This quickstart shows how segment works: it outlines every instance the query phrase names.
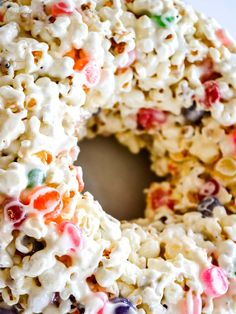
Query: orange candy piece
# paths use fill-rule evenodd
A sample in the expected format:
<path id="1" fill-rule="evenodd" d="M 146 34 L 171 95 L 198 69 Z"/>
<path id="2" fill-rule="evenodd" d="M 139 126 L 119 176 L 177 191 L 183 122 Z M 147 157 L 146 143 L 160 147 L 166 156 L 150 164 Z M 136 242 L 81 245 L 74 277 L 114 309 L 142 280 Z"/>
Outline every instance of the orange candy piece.
<path id="1" fill-rule="evenodd" d="M 51 189 L 50 190 L 50 191 L 44 193 L 46 194 L 39 195 L 33 202 L 33 207 L 38 210 L 40 211 L 44 211 L 45 209 L 54 208 L 57 206 L 60 201 L 60 195 L 57 190 Z"/>
<path id="2" fill-rule="evenodd" d="M 27 189 L 22 191 L 20 195 L 20 201 L 25 205 L 29 205 L 30 203 L 30 202 L 32 195 L 33 195 L 39 190 L 44 188 L 44 186 L 36 186 L 35 188 L 31 189 Z"/>
<path id="3" fill-rule="evenodd" d="M 60 193 L 55 189 L 47 186 L 38 186 L 30 190 L 26 190 L 21 193 L 20 199 L 22 203 L 26 205 L 30 205 L 35 209 L 42 212 L 46 211 L 45 212 L 44 216 L 47 221 L 48 222 L 52 221 L 58 217 L 60 215 L 62 207 L 62 202 Z"/>

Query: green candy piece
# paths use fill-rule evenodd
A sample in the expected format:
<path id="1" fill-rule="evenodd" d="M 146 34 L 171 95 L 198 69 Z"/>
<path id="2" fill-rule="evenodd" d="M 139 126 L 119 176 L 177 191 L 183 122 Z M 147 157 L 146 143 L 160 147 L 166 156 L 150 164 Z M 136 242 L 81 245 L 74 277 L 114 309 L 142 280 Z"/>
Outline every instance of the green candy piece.
<path id="1" fill-rule="evenodd" d="M 44 173 L 41 169 L 34 168 L 36 169 L 32 169 L 28 174 L 28 186 L 26 187 L 31 188 L 32 188 L 36 186 L 40 185 L 44 182 L 45 178 Z"/>
<path id="2" fill-rule="evenodd" d="M 158 26 L 166 28 L 167 26 L 168 28 L 168 23 L 171 23 L 175 21 L 175 17 L 174 16 L 164 17 L 160 15 L 152 15 L 151 17 L 152 19 Z"/>

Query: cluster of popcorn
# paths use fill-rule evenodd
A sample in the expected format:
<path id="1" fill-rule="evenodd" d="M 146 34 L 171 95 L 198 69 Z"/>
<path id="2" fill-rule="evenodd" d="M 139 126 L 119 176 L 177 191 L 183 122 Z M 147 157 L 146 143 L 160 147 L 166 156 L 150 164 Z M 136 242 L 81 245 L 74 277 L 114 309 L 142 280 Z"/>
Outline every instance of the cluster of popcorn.
<path id="1" fill-rule="evenodd" d="M 236 48 L 231 37 L 213 20 L 208 19 L 180 1 L 160 0 L 151 1 L 137 0 L 65 0 L 61 1 L 19 0 L 13 2 L 2 0 L 0 4 L 0 246 L 0 303 L 9 313 L 78 314 L 227 314 L 236 312 L 236 232 L 235 198 L 236 154 L 236 84 L 234 72 L 236 65 Z M 97 134 L 113 134 L 135 154 L 144 147 L 150 152 L 153 170 L 159 178 L 147 191 L 147 205 L 144 218 L 131 223 L 120 222 L 106 214 L 91 194 L 83 192 L 84 186 L 81 167 L 73 165 L 79 153 L 77 140 Z"/>

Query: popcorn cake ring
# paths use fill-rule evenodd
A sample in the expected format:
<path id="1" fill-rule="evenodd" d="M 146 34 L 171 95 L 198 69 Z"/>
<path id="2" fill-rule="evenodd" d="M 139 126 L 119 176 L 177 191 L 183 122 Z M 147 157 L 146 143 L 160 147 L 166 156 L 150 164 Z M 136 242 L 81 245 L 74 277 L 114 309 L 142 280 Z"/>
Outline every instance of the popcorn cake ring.
<path id="1" fill-rule="evenodd" d="M 74 1 L 26 0 L 4 1 L 0 3 L 0 247 L 0 300 L 2 313 L 89 314 L 236 314 L 236 204 L 236 129 L 236 47 L 232 38 L 215 20 L 207 18 L 179 0 L 108 0 Z M 114 135 L 134 153 L 146 148 L 150 153 L 152 169 L 159 178 L 147 190 L 147 204 L 144 218 L 133 222 L 120 222 L 105 213 L 90 193 L 83 191 L 82 169 L 73 164 L 80 152 L 76 141 L 98 135 Z"/>

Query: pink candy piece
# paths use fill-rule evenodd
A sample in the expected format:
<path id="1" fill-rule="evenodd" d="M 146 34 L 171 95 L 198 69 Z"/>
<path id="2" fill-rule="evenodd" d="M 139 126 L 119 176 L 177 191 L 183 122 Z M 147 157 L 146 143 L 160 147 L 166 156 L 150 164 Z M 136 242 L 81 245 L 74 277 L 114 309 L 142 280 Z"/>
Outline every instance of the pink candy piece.
<path id="1" fill-rule="evenodd" d="M 82 233 L 80 229 L 74 224 L 68 221 L 64 221 L 59 224 L 58 228 L 61 233 L 65 233 L 64 232 L 68 233 L 69 236 L 73 245 L 72 249 L 70 250 L 74 252 L 76 248 L 81 247 L 82 241 Z"/>
<path id="2" fill-rule="evenodd" d="M 138 113 L 137 118 L 137 120 L 138 126 L 142 128 L 147 130 L 158 126 L 165 123 L 167 119 L 167 114 L 159 109 L 147 108 L 141 108 Z"/>
<path id="3" fill-rule="evenodd" d="M 55 17 L 62 15 L 70 15 L 74 12 L 69 8 L 68 4 L 62 1 L 54 4 L 53 3 L 52 10 L 52 16 Z"/>
<path id="4" fill-rule="evenodd" d="M 102 306 L 97 313 L 98 314 L 103 314 L 104 310 L 105 307 L 107 302 L 108 302 L 108 298 L 106 294 L 102 292 L 98 292 L 100 293 L 96 293 L 96 297 L 100 298 L 103 304 Z"/>
<path id="5" fill-rule="evenodd" d="M 217 37 L 220 41 L 225 47 L 229 47 L 233 44 L 232 43 L 228 37 L 227 39 L 227 37 L 224 30 L 222 29 L 217 29 L 215 33 Z"/>
<path id="6" fill-rule="evenodd" d="M 96 313 L 99 314 L 103 314 L 103 312 L 104 308 L 102 308 Z"/>
<path id="7" fill-rule="evenodd" d="M 96 61 L 94 60 L 90 60 L 85 66 L 83 69 L 83 71 L 85 75 L 86 80 L 85 85 L 89 88 L 93 87 L 93 86 L 97 85 L 101 78 L 101 70 Z"/>
<path id="8" fill-rule="evenodd" d="M 181 303 L 181 314 L 201 314 L 202 306 L 202 300 L 200 296 L 201 295 L 193 295 L 193 294 L 190 290 L 187 294 L 186 300 L 185 298 Z"/>
<path id="9" fill-rule="evenodd" d="M 229 287 L 229 283 L 225 273 L 222 268 L 215 266 L 210 266 L 212 267 L 206 269 L 202 271 L 201 276 L 201 280 L 204 286 L 204 290 L 205 294 L 214 298 L 224 295 L 227 291 Z"/>

